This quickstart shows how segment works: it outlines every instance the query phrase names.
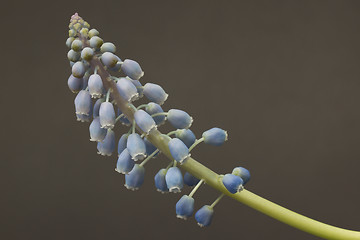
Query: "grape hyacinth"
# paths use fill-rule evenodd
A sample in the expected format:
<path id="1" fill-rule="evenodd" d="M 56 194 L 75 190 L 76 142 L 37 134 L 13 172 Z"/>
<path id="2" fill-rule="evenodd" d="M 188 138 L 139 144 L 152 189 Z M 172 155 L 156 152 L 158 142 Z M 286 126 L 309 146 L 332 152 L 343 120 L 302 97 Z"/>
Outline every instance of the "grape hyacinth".
<path id="1" fill-rule="evenodd" d="M 191 128 L 193 119 L 187 112 L 174 108 L 165 112 L 162 107 L 169 96 L 160 85 L 143 81 L 144 72 L 137 61 L 128 59 L 122 60 L 116 54 L 117 48 L 112 42 L 105 42 L 100 36 L 99 31 L 93 28 L 76 13 L 70 19 L 68 36 L 65 44 L 68 48 L 66 57 L 70 62 L 71 74 L 67 81 L 70 91 L 76 94 L 74 99 L 75 111 L 78 120 L 82 122 L 92 122 L 89 126 L 90 140 L 97 142 L 97 150 L 100 155 L 111 156 L 115 150 L 117 137 L 121 136 L 118 141 L 118 156 L 116 164 L 116 171 L 125 175 L 125 188 L 132 190 L 137 190 L 142 186 L 145 180 L 145 165 L 157 155 L 163 156 L 170 159 L 170 163 L 159 170 L 154 176 L 155 186 L 159 192 L 180 192 L 184 187 L 184 183 L 189 187 L 193 187 L 191 193 L 180 198 L 175 207 L 177 217 L 187 219 L 193 215 L 195 204 L 194 194 L 203 183 L 222 193 L 211 205 L 205 205 L 195 212 L 195 219 L 200 226 L 209 226 L 212 222 L 215 205 L 221 200 L 223 196 L 228 196 L 290 225 L 320 237 L 335 239 L 360 239 L 360 232 L 337 228 L 308 218 L 281 207 L 254 194 L 243 188 L 250 181 L 250 172 L 242 167 L 235 167 L 231 173 L 219 175 L 194 159 L 190 156 L 191 150 L 201 142 L 215 146 L 221 146 L 228 138 L 227 132 L 221 128 L 215 127 L 204 132 L 198 140 Z M 167 120 L 175 130 L 166 134 L 161 133 L 159 129 Z M 145 104 L 135 106 L 134 101 L 144 96 L 150 101 Z M 134 162 L 144 160 L 139 164 Z M 184 178 L 181 169 L 185 171 Z M 117 130 L 121 131 L 119 136 Z M 128 130 L 124 131 L 127 126 Z"/>

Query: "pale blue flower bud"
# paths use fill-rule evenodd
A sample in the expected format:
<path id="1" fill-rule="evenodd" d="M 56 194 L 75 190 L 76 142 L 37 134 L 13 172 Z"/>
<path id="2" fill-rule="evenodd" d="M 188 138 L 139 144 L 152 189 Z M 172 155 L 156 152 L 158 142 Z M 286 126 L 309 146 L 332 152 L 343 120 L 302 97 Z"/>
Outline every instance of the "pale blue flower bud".
<path id="1" fill-rule="evenodd" d="M 139 127 L 144 133 L 149 134 L 152 130 L 156 130 L 157 128 L 156 124 L 154 120 L 148 113 L 143 110 L 139 109 L 141 110 L 137 110 L 134 114 L 134 118 L 136 123 Z"/>
<path id="2" fill-rule="evenodd" d="M 160 113 L 164 112 L 160 105 L 156 103 L 152 102 L 151 102 L 149 103 L 148 103 L 145 109 L 148 114 L 151 115 L 158 113 Z M 166 116 L 164 115 L 160 115 L 158 116 L 154 116 L 153 118 L 155 122 L 158 126 L 163 124 L 165 122 L 166 118 Z"/>
<path id="3" fill-rule="evenodd" d="M 167 186 L 170 192 L 176 193 L 181 192 L 181 190 L 183 187 L 183 177 L 181 172 L 179 168 L 175 167 L 172 167 L 168 169 L 168 170 L 165 177 Z"/>
<path id="4" fill-rule="evenodd" d="M 74 77 L 81 78 L 84 76 L 86 69 L 84 64 L 80 61 L 79 61 L 75 63 L 74 64 L 72 67 L 72 74 Z"/>
<path id="5" fill-rule="evenodd" d="M 168 94 L 164 91 L 162 87 L 156 84 L 150 83 L 146 83 L 143 88 L 143 93 L 149 100 L 158 104 L 161 105 L 165 102 L 168 97 Z"/>
<path id="6" fill-rule="evenodd" d="M 79 52 L 75 52 L 75 51 L 71 49 L 70 51 L 69 49 L 67 56 L 69 61 L 73 62 L 77 62 L 80 58 L 80 54 Z"/>
<path id="7" fill-rule="evenodd" d="M 69 37 L 66 41 L 66 45 L 68 48 L 72 48 L 71 47 L 72 42 L 76 39 L 73 37 Z"/>
<path id="8" fill-rule="evenodd" d="M 122 64 L 121 69 L 125 74 L 126 75 L 132 79 L 137 80 L 139 80 L 144 74 L 140 66 L 136 61 L 128 59 L 125 59 L 123 63 Z"/>
<path id="9" fill-rule="evenodd" d="M 233 169 L 232 174 L 240 177 L 244 181 L 243 185 L 245 185 L 250 179 L 250 174 L 249 170 L 245 169 L 247 168 L 239 167 L 237 167 Z"/>
<path id="10" fill-rule="evenodd" d="M 95 117 L 89 127 L 90 137 L 90 141 L 96 141 L 100 142 L 103 141 L 107 133 L 107 130 L 103 128 L 101 128 L 99 117 Z"/>
<path id="11" fill-rule="evenodd" d="M 103 43 L 100 49 L 102 53 L 108 52 L 115 53 L 116 51 L 116 47 L 113 43 L 109 42 L 104 42 L 106 43 Z"/>
<path id="12" fill-rule="evenodd" d="M 201 227 L 208 226 L 210 225 L 212 220 L 214 211 L 213 210 L 209 205 L 205 205 L 196 212 L 195 217 L 196 221 L 197 221 L 199 226 Z"/>
<path id="13" fill-rule="evenodd" d="M 188 172 L 185 172 L 184 177 L 184 183 L 189 186 L 195 186 L 200 180 L 195 177 Z"/>
<path id="14" fill-rule="evenodd" d="M 89 116 L 92 109 L 92 106 L 91 97 L 88 91 L 84 90 L 81 90 L 77 95 L 75 98 L 74 102 L 75 106 L 75 112 L 76 114 Z"/>
<path id="15" fill-rule="evenodd" d="M 125 185 L 124 185 L 127 189 L 134 190 L 138 190 L 142 185 L 144 181 L 145 169 L 144 167 L 139 165 L 140 164 L 135 164 L 133 169 L 126 175 L 125 176 Z"/>
<path id="16" fill-rule="evenodd" d="M 68 86 L 70 90 L 74 93 L 78 93 L 82 88 L 82 84 L 83 80 L 84 79 L 75 77 L 71 74 L 68 79 Z"/>
<path id="17" fill-rule="evenodd" d="M 243 181 L 241 177 L 231 174 L 227 174 L 223 177 L 222 181 L 224 185 L 229 192 L 234 194 L 242 190 L 243 188 Z"/>
<path id="18" fill-rule="evenodd" d="M 93 29 L 89 30 L 88 34 L 89 38 L 92 38 L 94 36 L 98 36 L 99 34 L 99 33 L 96 29 Z"/>
<path id="19" fill-rule="evenodd" d="M 94 54 L 94 52 L 92 48 L 86 47 L 81 51 L 81 57 L 83 60 L 90 61 L 92 58 Z"/>
<path id="20" fill-rule="evenodd" d="M 168 112 L 167 118 L 170 123 L 174 128 L 181 129 L 188 129 L 191 125 L 193 121 L 192 117 L 184 111 L 176 109 L 170 109 Z"/>
<path id="21" fill-rule="evenodd" d="M 115 149 L 115 136 L 114 132 L 110 129 L 108 129 L 107 132 L 105 139 L 101 142 L 98 142 L 97 148 L 98 150 L 98 154 L 105 156 L 111 156 Z"/>
<path id="22" fill-rule="evenodd" d="M 99 110 L 101 105 L 104 101 L 104 99 L 98 99 L 95 103 L 93 109 L 93 118 L 99 117 Z"/>
<path id="23" fill-rule="evenodd" d="M 95 98 L 100 98 L 105 92 L 105 91 L 102 80 L 99 74 L 93 74 L 89 77 L 88 81 L 88 85 L 89 91 L 92 97 Z"/>
<path id="24" fill-rule="evenodd" d="M 119 93 L 124 100 L 131 102 L 137 99 L 138 99 L 139 95 L 136 87 L 129 79 L 125 78 L 119 78 L 117 82 L 117 88 L 119 92 Z"/>
<path id="25" fill-rule="evenodd" d="M 102 128 L 111 129 L 114 127 L 115 123 L 115 112 L 112 103 L 108 102 L 103 102 L 100 106 L 99 112 L 100 122 Z"/>
<path id="26" fill-rule="evenodd" d="M 103 44 L 103 40 L 99 37 L 98 36 L 94 36 L 90 38 L 89 42 L 91 47 L 97 50 L 100 49 L 101 45 Z"/>
<path id="27" fill-rule="evenodd" d="M 143 160 L 146 156 L 146 147 L 144 142 L 142 138 L 137 133 L 133 133 L 128 136 L 127 143 L 127 148 L 134 161 Z"/>
<path id="28" fill-rule="evenodd" d="M 120 173 L 124 174 L 128 174 L 134 167 L 135 163 L 133 159 L 131 157 L 127 148 L 125 148 L 121 153 L 118 158 L 117 164 L 115 170 Z"/>
<path id="29" fill-rule="evenodd" d="M 121 61 L 119 57 L 114 54 L 110 52 L 106 52 L 101 55 L 101 62 L 102 62 L 104 66 L 111 68 L 114 68 L 119 61 Z"/>
<path id="30" fill-rule="evenodd" d="M 180 139 L 180 140 L 184 142 L 185 145 L 189 148 L 191 147 L 196 140 L 196 137 L 193 132 L 189 129 L 180 129 L 176 131 L 175 136 L 175 137 Z"/>
<path id="31" fill-rule="evenodd" d="M 167 171 L 165 170 L 167 169 L 160 169 L 158 173 L 156 174 L 154 178 L 155 182 L 155 187 L 156 185 L 157 191 L 158 191 L 162 193 L 168 192 L 169 191 L 167 186 L 166 183 L 165 176 Z"/>
<path id="32" fill-rule="evenodd" d="M 206 131 L 202 134 L 203 139 L 204 138 L 204 143 L 216 146 L 220 146 L 221 145 L 227 140 L 228 136 L 227 132 L 222 129 L 216 127 Z"/>
<path id="33" fill-rule="evenodd" d="M 76 39 L 72 42 L 71 46 L 72 50 L 77 51 L 75 52 L 79 52 L 81 51 L 83 46 L 82 42 L 78 39 Z"/>
<path id="34" fill-rule="evenodd" d="M 176 204 L 176 211 L 177 217 L 185 220 L 190 217 L 193 213 L 194 209 L 194 199 L 191 197 L 187 195 L 183 195 L 180 199 Z"/>
<path id="35" fill-rule="evenodd" d="M 126 149 L 127 145 L 127 139 L 129 135 L 130 134 L 123 134 L 120 138 L 118 144 L 118 154 L 119 156 L 122 152 L 123 151 Z"/>
<path id="36" fill-rule="evenodd" d="M 190 157 L 189 149 L 187 147 L 181 140 L 177 138 L 173 138 L 168 142 L 168 146 L 171 154 L 174 159 L 181 164 Z"/>

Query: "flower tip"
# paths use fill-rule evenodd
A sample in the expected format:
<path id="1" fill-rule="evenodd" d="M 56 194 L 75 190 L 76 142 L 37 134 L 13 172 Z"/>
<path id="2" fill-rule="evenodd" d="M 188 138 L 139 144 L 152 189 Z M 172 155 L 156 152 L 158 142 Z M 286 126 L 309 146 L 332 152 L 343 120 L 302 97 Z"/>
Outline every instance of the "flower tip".
<path id="1" fill-rule="evenodd" d="M 135 191 L 139 189 L 139 187 L 135 187 L 129 186 L 126 184 L 123 185 L 129 190 Z"/>
<path id="2" fill-rule="evenodd" d="M 170 188 L 169 191 L 169 192 L 176 193 L 180 193 L 181 191 L 181 190 L 178 186 L 174 186 Z"/>
<path id="3" fill-rule="evenodd" d="M 176 215 L 176 217 L 180 219 L 187 220 L 187 217 L 182 215 Z"/>

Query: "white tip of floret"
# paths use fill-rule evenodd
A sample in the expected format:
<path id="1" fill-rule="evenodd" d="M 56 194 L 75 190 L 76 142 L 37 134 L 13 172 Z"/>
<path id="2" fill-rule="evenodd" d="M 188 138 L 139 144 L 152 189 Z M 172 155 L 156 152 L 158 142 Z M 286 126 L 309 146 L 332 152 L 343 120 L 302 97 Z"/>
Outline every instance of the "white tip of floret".
<path id="1" fill-rule="evenodd" d="M 180 219 L 187 220 L 187 217 L 182 215 L 176 215 L 176 217 Z"/>

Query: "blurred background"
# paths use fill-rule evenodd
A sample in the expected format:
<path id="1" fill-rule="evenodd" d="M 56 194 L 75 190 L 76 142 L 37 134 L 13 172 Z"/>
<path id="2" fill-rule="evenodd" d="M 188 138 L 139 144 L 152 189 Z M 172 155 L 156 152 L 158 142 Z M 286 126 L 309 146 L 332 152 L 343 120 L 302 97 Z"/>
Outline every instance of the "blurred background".
<path id="1" fill-rule="evenodd" d="M 71 72 L 66 55 L 68 50 L 65 44 L 70 16 L 76 12 L 97 29 L 104 40 L 113 42 L 117 47 L 117 53 L 122 59 L 129 58 L 138 61 L 146 73 L 141 81 L 160 84 L 170 95 L 164 109 L 176 108 L 185 110 L 196 119 L 191 129 L 199 136 L 207 129 L 215 126 L 228 130 L 230 140 L 221 147 L 199 146 L 193 152 L 194 158 L 219 173 L 227 173 L 237 166 L 244 166 L 252 172 L 252 179 L 247 186 L 248 190 L 297 212 L 332 225 L 360 231 L 359 185 L 360 153 L 360 67 L 359 1 L 92 1 L 43 1 L 7 1 L 2 4 L 1 25 L 2 32 L 1 85 L 2 134 L 0 170 L 0 238 L 8 240 L 35 239 L 179 239 L 319 239 L 270 218 L 229 198 L 225 198 L 216 206 L 212 227 L 200 229 L 193 218 L 183 222 L 175 217 L 175 204 L 183 194 L 188 194 L 190 189 L 185 187 L 181 194 L 161 194 L 155 191 L 153 178 L 157 171 L 169 163 L 163 155 L 147 164 L 145 182 L 138 192 L 127 191 L 124 186 L 124 177 L 114 171 L 117 156 L 103 157 L 96 154 L 96 144 L 89 141 L 88 124 L 76 122 L 73 101 L 75 96 L 67 88 L 67 79 Z M 195 195 L 195 208 L 211 203 L 219 194 L 214 190 L 204 185 Z M 128 129 L 117 126 L 117 137 Z M 160 131 L 172 130 L 166 124 Z"/>

